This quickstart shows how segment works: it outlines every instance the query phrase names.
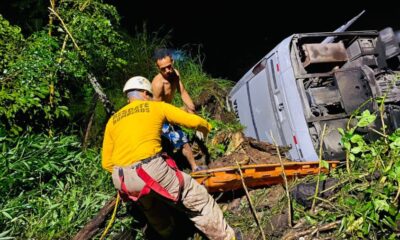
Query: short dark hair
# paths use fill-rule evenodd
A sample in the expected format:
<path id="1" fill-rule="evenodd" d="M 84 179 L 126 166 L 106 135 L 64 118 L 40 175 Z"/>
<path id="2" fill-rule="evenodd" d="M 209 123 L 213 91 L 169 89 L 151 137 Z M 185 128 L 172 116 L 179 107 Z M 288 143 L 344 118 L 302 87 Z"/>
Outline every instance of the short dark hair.
<path id="1" fill-rule="evenodd" d="M 154 61 L 160 60 L 166 57 L 167 57 L 167 56 L 172 58 L 172 50 L 165 48 L 159 48 L 161 49 L 156 49 L 154 52 L 154 53 L 153 57 Z"/>

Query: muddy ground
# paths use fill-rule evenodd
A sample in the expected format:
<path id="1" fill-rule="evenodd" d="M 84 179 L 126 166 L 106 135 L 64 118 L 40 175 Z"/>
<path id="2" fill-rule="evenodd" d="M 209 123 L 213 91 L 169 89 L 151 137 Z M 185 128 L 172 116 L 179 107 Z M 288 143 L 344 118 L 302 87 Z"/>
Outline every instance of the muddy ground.
<path id="1" fill-rule="evenodd" d="M 216 145 L 225 146 L 225 154 L 211 161 L 207 157 L 200 146 L 195 141 L 192 146 L 197 160 L 196 161 L 198 165 L 207 165 L 209 169 L 230 166 L 236 166 L 236 162 L 242 165 L 247 164 L 271 164 L 280 162 L 277 149 L 274 145 L 264 142 L 258 141 L 253 138 L 244 136 L 242 132 L 238 132 L 234 133 L 221 133 L 215 136 L 211 141 L 211 145 L 216 146 Z M 285 158 L 285 152 L 287 152 L 289 148 L 285 147 L 279 147 L 279 152 L 283 162 L 290 161 Z"/>
<path id="2" fill-rule="evenodd" d="M 215 160 L 209 164 L 209 168 L 215 168 L 227 166 L 235 166 L 237 161 L 240 164 L 266 164 L 279 163 L 279 158 L 277 150 L 274 145 L 263 142 L 261 142 L 249 137 L 244 137 L 242 133 L 233 133 L 230 137 L 232 140 L 228 146 L 228 151 L 225 155 Z M 284 158 L 284 154 L 287 150 L 287 148 L 280 148 L 279 150 L 282 158 L 284 162 L 289 160 Z"/>

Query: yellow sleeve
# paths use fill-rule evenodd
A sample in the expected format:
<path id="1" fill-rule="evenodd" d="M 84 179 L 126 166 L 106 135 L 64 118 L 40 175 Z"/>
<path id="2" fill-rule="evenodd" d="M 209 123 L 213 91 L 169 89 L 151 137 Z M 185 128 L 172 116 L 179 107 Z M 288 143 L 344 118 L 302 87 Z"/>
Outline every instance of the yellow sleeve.
<path id="1" fill-rule="evenodd" d="M 163 111 L 166 118 L 168 122 L 175 124 L 184 126 L 185 127 L 195 129 L 203 132 L 207 132 L 211 131 L 211 124 L 210 124 L 204 119 L 194 114 L 187 113 L 187 112 L 169 104 L 164 102 L 162 102 L 163 106 Z"/>
<path id="2" fill-rule="evenodd" d="M 113 168 L 113 165 L 111 159 L 112 154 L 114 146 L 114 143 L 112 138 L 110 134 L 111 122 L 112 121 L 109 121 L 106 127 L 106 128 L 103 141 L 102 154 L 102 165 L 103 169 L 108 170 L 106 171 L 112 172 Z"/>

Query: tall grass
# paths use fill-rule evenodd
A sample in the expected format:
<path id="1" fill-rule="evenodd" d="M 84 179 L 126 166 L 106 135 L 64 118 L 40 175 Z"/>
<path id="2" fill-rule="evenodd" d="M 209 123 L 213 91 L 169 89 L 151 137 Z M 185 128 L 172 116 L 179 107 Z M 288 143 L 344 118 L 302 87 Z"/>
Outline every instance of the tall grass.
<path id="1" fill-rule="evenodd" d="M 168 33 L 162 37 L 161 33 L 161 29 L 154 32 L 148 32 L 147 29 L 146 24 L 143 24 L 142 29 L 136 29 L 137 33 L 133 36 L 124 35 L 124 39 L 128 47 L 127 55 L 123 57 L 127 60 L 127 64 L 123 72 L 117 78 L 110 81 L 104 86 L 107 95 L 112 103 L 113 103 L 116 110 L 122 108 L 126 103 L 126 97 L 122 92 L 123 86 L 128 79 L 134 76 L 140 75 L 146 77 L 151 81 L 153 77 L 158 73 L 154 62 L 152 58 L 155 49 L 165 47 L 169 44 L 168 42 L 170 37 Z M 100 145 L 102 140 L 102 133 L 104 129 L 104 126 L 107 120 L 107 115 L 100 101 L 98 101 L 95 110 L 95 119 L 94 119 L 90 134 L 90 141 L 91 145 Z M 85 116 L 89 118 L 90 113 Z"/>
<path id="2" fill-rule="evenodd" d="M 0 201 L 0 236 L 14 237 L 24 239 L 70 239 L 87 221 L 93 217 L 104 204 L 108 200 L 115 194 L 108 173 L 101 169 L 98 150 L 92 149 L 82 152 L 77 136 L 58 136 L 50 138 L 44 135 L 23 136 L 16 140 L 14 144 L 2 142 L 2 152 L 0 162 L 0 181 L 2 197 Z"/>
<path id="3" fill-rule="evenodd" d="M 225 97 L 225 96 L 229 89 L 233 86 L 233 82 L 228 80 L 223 79 L 219 79 L 213 78 L 203 70 L 202 61 L 202 56 L 199 50 L 195 55 L 191 55 L 187 53 L 189 52 L 182 51 L 183 55 L 183 60 L 176 60 L 175 63 L 177 69 L 179 70 L 183 84 L 193 100 L 193 101 L 197 102 L 200 98 L 201 94 L 206 92 L 212 95 L 219 97 Z M 174 100 L 174 104 L 178 105 L 182 105 L 182 102 L 180 96 L 175 96 Z"/>
<path id="4" fill-rule="evenodd" d="M 154 51 L 158 48 L 163 48 L 169 45 L 170 36 L 168 31 L 165 35 L 162 35 L 163 29 L 157 30 L 159 31 L 149 32 L 145 23 L 144 23 L 141 29 L 136 28 L 136 33 L 134 37 L 128 37 L 129 53 L 128 57 L 129 61 L 127 72 L 126 80 L 131 77 L 137 75 L 141 75 L 151 80 L 157 74 L 157 70 L 153 58 Z"/>

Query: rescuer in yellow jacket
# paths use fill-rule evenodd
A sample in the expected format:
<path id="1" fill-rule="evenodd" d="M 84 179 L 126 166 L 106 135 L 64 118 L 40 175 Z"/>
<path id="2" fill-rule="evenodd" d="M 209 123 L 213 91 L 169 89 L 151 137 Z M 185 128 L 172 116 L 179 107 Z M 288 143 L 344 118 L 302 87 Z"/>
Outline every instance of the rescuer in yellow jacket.
<path id="1" fill-rule="evenodd" d="M 159 225 L 154 228 L 162 236 L 167 239 L 172 230 L 161 221 L 169 216 L 160 216 L 156 206 L 149 205 L 156 194 L 161 195 L 163 200 L 170 202 L 179 202 L 182 204 L 171 204 L 175 206 L 182 205 L 197 228 L 203 232 L 210 239 L 235 239 L 235 234 L 232 228 L 227 224 L 219 207 L 203 186 L 199 184 L 189 175 L 178 170 L 174 161 L 167 156 L 161 154 L 161 133 L 162 125 L 165 121 L 195 129 L 206 135 L 211 129 L 211 125 L 201 117 L 186 112 L 167 103 L 151 101 L 152 93 L 150 81 L 143 77 L 137 76 L 128 80 L 123 89 L 130 102 L 110 118 L 107 124 L 104 136 L 102 155 L 102 167 L 112 173 L 114 187 L 134 201 L 139 201 L 150 224 Z"/>

